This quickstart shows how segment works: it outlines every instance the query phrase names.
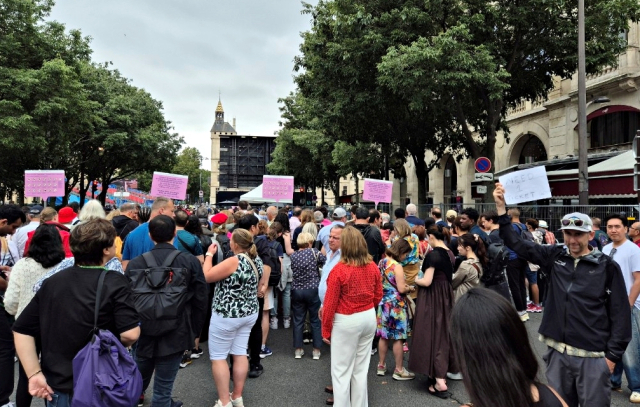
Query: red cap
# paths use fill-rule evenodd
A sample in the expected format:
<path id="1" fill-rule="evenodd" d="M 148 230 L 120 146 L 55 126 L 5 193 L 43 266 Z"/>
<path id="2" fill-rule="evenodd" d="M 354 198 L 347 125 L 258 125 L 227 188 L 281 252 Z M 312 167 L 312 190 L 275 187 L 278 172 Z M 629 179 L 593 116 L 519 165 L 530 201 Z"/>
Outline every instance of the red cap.
<path id="1" fill-rule="evenodd" d="M 71 223 L 76 216 L 76 215 L 72 208 L 70 207 L 62 207 L 58 213 L 58 222 L 62 224 L 67 224 Z"/>
<path id="2" fill-rule="evenodd" d="M 228 217 L 226 214 L 222 213 L 219 213 L 215 215 L 211 219 L 214 224 L 223 224 L 227 221 Z"/>

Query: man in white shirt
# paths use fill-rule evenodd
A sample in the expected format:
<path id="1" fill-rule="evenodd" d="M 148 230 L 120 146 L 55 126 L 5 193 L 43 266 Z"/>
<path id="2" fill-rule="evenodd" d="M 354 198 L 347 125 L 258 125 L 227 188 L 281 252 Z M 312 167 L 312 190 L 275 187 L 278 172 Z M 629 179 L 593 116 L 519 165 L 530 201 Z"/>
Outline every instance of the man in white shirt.
<path id="1" fill-rule="evenodd" d="M 28 239 L 28 233 L 37 229 L 40 224 L 40 215 L 43 209 L 42 205 L 35 205 L 30 209 L 29 214 L 30 222 L 26 225 L 19 228 L 13 236 L 13 240 L 17 247 L 20 258 L 24 257 L 24 252 L 26 243 Z"/>
<path id="2" fill-rule="evenodd" d="M 345 226 L 347 213 L 343 208 L 339 207 L 334 210 L 332 217 L 333 222 L 329 225 L 322 228 L 318 233 L 316 240 L 322 243 L 323 247 L 327 247 L 329 242 L 329 236 L 333 226 L 338 225 Z"/>
<path id="3" fill-rule="evenodd" d="M 615 214 L 608 217 L 605 224 L 607 233 L 612 242 L 603 247 L 602 253 L 610 256 L 619 265 L 623 275 L 631 309 L 632 327 L 632 338 L 622 358 L 622 362 L 617 364 L 611 377 L 612 389 L 620 391 L 622 381 L 622 371 L 624 370 L 631 391 L 630 402 L 635 403 L 640 403 L 640 300 L 640 248 L 635 244 L 627 239 L 628 226 L 627 219 L 620 215 Z"/>

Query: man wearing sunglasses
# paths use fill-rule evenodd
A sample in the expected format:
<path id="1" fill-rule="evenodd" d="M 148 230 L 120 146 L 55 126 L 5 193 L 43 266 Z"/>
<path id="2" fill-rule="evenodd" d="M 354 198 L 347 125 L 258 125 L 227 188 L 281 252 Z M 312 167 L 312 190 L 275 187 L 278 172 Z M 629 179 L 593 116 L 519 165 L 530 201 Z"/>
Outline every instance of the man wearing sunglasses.
<path id="1" fill-rule="evenodd" d="M 513 229 L 506 211 L 504 196 L 505 188 L 498 182 L 493 193 L 499 218 L 500 236 L 508 247 L 515 251 L 519 257 L 539 266 L 549 275 L 549 285 L 544 304 L 544 313 L 539 330 L 540 340 L 549 347 L 543 358 L 547 364 L 546 375 L 549 385 L 555 389 L 569 406 L 609 406 L 611 401 L 611 384 L 610 377 L 616 363 L 620 362 L 631 337 L 631 315 L 625 283 L 620 268 L 610 257 L 587 244 L 594 236 L 591 219 L 583 213 L 572 213 L 564 216 L 561 221 L 565 246 L 539 245 L 522 239 Z"/>

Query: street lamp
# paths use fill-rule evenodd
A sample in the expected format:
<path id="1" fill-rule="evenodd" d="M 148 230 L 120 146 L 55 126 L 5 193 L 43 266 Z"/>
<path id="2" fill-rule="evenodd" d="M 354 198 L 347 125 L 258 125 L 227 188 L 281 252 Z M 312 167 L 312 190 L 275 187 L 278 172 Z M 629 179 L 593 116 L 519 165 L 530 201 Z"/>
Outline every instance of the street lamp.
<path id="1" fill-rule="evenodd" d="M 202 182 L 201 177 L 202 173 L 201 172 L 202 168 L 199 168 L 199 200 L 201 205 L 203 200 L 203 195 L 201 198 L 200 194 L 200 191 L 202 191 Z M 200 156 L 200 167 L 202 167 L 202 164 L 203 160 L 209 160 L 209 158 Z"/>

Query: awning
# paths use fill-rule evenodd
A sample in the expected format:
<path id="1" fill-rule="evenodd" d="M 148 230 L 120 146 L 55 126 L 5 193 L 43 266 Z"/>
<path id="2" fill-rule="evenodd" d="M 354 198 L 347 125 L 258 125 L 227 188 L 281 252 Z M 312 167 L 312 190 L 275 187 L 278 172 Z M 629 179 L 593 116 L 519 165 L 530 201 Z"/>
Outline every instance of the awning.
<path id="1" fill-rule="evenodd" d="M 633 151 L 629 149 L 629 151 L 622 153 L 599 163 L 589 166 L 588 170 L 589 174 L 601 172 L 620 171 L 632 171 L 635 163 L 635 157 Z M 548 171 L 546 176 L 550 177 L 566 175 L 578 175 L 578 169 L 569 169 L 567 170 Z"/>

